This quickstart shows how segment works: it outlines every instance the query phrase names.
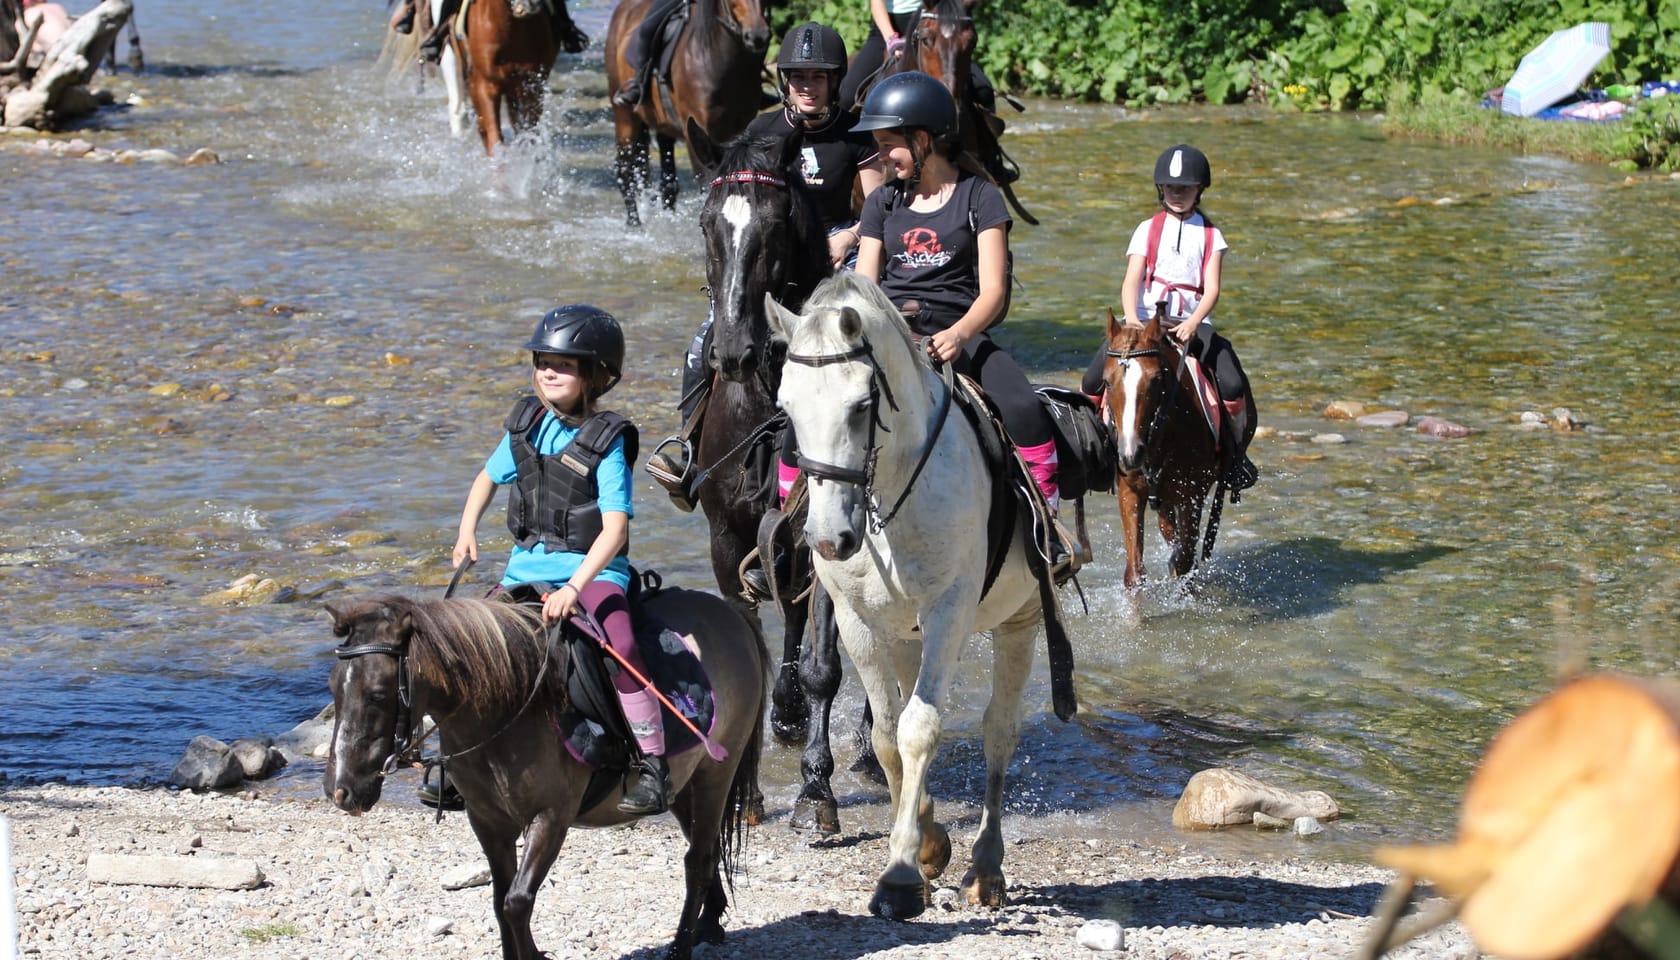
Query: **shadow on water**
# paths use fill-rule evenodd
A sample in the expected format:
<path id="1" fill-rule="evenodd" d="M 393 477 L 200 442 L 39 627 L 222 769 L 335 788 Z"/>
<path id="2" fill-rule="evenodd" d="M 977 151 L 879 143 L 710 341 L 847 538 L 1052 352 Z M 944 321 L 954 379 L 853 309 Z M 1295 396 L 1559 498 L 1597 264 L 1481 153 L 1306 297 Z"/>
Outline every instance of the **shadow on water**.
<path id="1" fill-rule="evenodd" d="M 1199 570 L 1195 584 L 1197 594 L 1210 597 L 1216 594 L 1252 604 L 1261 623 L 1320 616 L 1343 605 L 1347 587 L 1383 583 L 1398 573 L 1415 570 L 1433 561 L 1457 552 L 1457 548 L 1432 543 L 1403 549 L 1350 548 L 1342 541 L 1318 535 L 1278 542 L 1245 544 L 1226 553 L 1221 562 Z M 1280 589 L 1252 590 L 1253 584 L 1288 585 Z"/>

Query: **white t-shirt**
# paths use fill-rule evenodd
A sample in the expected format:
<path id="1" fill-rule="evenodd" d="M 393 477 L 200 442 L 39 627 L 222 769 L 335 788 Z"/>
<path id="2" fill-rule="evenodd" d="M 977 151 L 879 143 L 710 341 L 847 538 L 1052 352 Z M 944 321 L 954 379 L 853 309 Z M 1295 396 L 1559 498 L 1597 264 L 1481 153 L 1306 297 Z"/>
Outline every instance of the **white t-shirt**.
<path id="1" fill-rule="evenodd" d="M 1193 288 L 1201 284 L 1207 221 L 1197 212 L 1183 222 L 1170 214 L 1164 220 L 1157 252 L 1153 282 L 1140 286 L 1137 318 L 1147 323 L 1154 313 L 1157 301 L 1167 300 L 1169 317 L 1182 320 L 1192 314 L 1201 298 Z M 1153 217 L 1143 221 L 1134 231 L 1126 252 L 1128 258 L 1135 256 L 1147 258 L 1150 229 Z M 1226 251 L 1228 247 L 1221 231 L 1216 226 L 1213 231 L 1213 251 Z M 1169 289 L 1170 284 L 1184 284 L 1192 289 Z"/>
<path id="2" fill-rule="evenodd" d="M 889 0 L 888 7 L 891 14 L 897 16 L 921 10 L 923 5 L 922 0 Z"/>

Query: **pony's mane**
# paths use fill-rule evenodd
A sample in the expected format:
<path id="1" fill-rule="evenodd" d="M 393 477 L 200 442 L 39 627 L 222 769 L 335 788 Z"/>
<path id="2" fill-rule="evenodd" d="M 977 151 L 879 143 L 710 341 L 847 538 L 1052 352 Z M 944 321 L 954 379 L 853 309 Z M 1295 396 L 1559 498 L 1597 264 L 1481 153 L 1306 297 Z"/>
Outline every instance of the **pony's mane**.
<path id="1" fill-rule="evenodd" d="M 894 337 L 917 364 L 925 369 L 929 364 L 925 351 L 916 346 L 913 334 L 898 310 L 877 284 L 848 269 L 834 274 L 817 285 L 806 302 L 803 312 L 809 317 L 821 311 L 837 311 L 848 306 L 854 309 L 861 319 L 864 336 L 874 344 L 888 337 Z M 838 351 L 847 346 L 833 335 L 833 324 L 824 324 L 821 331 L 829 338 L 821 345 L 825 350 Z"/>
<path id="2" fill-rule="evenodd" d="M 544 648 L 540 615 L 523 605 L 474 599 L 421 599 L 392 597 L 380 598 L 400 615 L 407 612 L 415 629 L 410 645 L 410 669 L 414 677 L 425 681 L 455 703 L 474 706 L 487 711 L 519 708 L 528 698 L 542 664 Z M 551 665 L 550 677 L 562 673 Z"/>

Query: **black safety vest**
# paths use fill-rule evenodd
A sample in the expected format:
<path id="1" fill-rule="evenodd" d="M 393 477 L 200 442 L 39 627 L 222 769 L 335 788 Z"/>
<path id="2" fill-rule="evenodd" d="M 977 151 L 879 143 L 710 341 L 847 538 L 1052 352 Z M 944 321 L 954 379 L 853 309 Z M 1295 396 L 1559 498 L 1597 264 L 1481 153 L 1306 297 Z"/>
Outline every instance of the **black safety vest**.
<path id="1" fill-rule="evenodd" d="M 598 502 L 597 467 L 616 437 L 623 434 L 625 459 L 633 464 L 638 453 L 638 434 L 635 425 L 620 415 L 607 411 L 597 412 L 584 422 L 571 442 L 553 455 L 540 455 L 535 446 L 537 427 L 545 410 L 540 400 L 531 395 L 516 402 L 505 423 L 517 474 L 509 489 L 508 528 L 516 544 L 527 549 L 541 542 L 548 552 L 587 553 L 603 528 Z M 628 543 L 617 554 L 627 556 Z"/>

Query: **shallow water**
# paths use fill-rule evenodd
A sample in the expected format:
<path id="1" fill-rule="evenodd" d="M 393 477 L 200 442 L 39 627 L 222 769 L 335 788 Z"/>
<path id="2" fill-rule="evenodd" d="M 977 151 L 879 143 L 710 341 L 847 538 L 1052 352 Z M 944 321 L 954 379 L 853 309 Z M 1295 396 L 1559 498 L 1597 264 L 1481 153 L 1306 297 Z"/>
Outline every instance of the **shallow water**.
<path id="1" fill-rule="evenodd" d="M 103 164 L 0 151 L 0 276 L 0 517 L 0 775 L 94 783 L 163 779 L 189 737 L 279 733 L 323 704 L 331 641 L 317 601 L 224 607 L 206 599 L 248 572 L 329 597 L 379 590 L 441 591 L 461 500 L 524 376 L 516 345 L 547 306 L 576 299 L 599 303 L 625 320 L 631 359 L 615 400 L 651 441 L 674 427 L 675 368 L 705 305 L 693 181 L 674 215 L 648 209 L 648 228 L 627 234 L 610 174 L 611 135 L 598 53 L 607 7 L 577 11 L 597 48 L 561 61 L 539 141 L 511 151 L 496 189 L 476 142 L 449 139 L 439 92 L 376 67 L 383 11 L 327 7 L 293 23 L 248 0 L 206 8 L 158 0 L 142 14 L 148 72 L 107 79 L 134 106 L 106 111 L 76 134 L 104 147 L 214 148 L 225 162 L 205 167 Z M 1009 803 L 1071 829 L 1163 830 L 1172 799 L 1192 771 L 1219 763 L 1337 796 L 1346 814 L 1339 843 L 1445 835 L 1460 791 L 1490 735 L 1549 687 L 1561 662 L 1653 673 L 1674 670 L 1678 383 L 1662 363 L 1680 295 L 1663 242 L 1680 212 L 1680 185 L 1550 159 L 1389 140 L 1369 117 L 1276 117 L 1242 110 L 1130 113 L 1117 108 L 1032 101 L 1006 140 L 1027 173 L 1019 193 L 1046 225 L 1013 230 L 1021 288 L 1002 336 L 1041 378 L 1074 383 L 1097 339 L 1102 307 L 1116 303 L 1125 239 L 1152 204 L 1147 171 L 1163 145 L 1191 140 L 1215 158 L 1208 208 L 1232 242 L 1219 321 L 1252 375 L 1263 423 L 1282 432 L 1255 443 L 1264 483 L 1227 512 L 1218 554 L 1188 592 L 1152 581 L 1140 631 L 1121 624 L 1117 516 L 1106 501 L 1091 506 L 1098 563 L 1081 576 L 1091 613 L 1069 592 L 1083 713 L 1067 726 L 1049 716 L 1045 678 L 1035 682 Z M 677 513 L 640 479 L 635 554 L 682 584 L 708 584 L 703 520 Z M 979 795 L 977 638 L 934 793 L 955 800 Z M 1322 420 L 1320 410 L 1337 398 L 1450 418 L 1476 431 L 1454 441 Z M 1592 431 L 1519 430 L 1517 414 L 1565 406 Z M 766 783 L 774 803 L 792 800 L 798 754 L 774 748 Z M 483 529 L 486 583 L 506 551 L 494 517 Z M 848 806 L 871 803 L 880 789 L 842 773 Z M 852 756 L 844 720 L 835 734 L 842 765 Z M 849 682 L 840 716 L 855 716 L 859 691 Z M 1147 561 L 1164 571 L 1165 551 L 1152 540 Z"/>

